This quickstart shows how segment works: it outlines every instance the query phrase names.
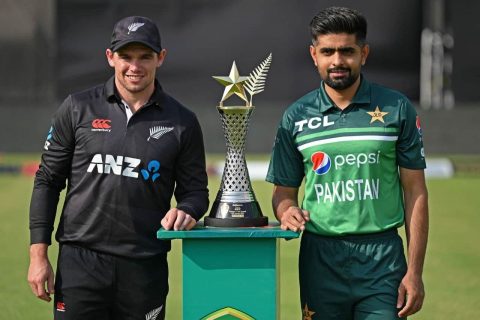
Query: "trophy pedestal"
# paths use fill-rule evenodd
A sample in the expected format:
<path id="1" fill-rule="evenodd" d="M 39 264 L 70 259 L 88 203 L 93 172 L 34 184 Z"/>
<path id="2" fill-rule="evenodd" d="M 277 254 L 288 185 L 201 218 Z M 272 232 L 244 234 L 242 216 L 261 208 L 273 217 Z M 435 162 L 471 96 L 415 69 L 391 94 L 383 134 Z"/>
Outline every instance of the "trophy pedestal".
<path id="1" fill-rule="evenodd" d="M 200 221 L 195 228 L 189 231 L 166 231 L 162 229 L 157 232 L 157 239 L 182 239 L 183 293 L 183 319 L 200 319 L 204 320 L 225 319 L 279 319 L 279 309 L 280 305 L 279 296 L 278 270 L 279 262 L 279 238 L 296 238 L 300 235 L 292 231 L 281 230 L 277 223 L 261 228 L 205 228 Z"/>

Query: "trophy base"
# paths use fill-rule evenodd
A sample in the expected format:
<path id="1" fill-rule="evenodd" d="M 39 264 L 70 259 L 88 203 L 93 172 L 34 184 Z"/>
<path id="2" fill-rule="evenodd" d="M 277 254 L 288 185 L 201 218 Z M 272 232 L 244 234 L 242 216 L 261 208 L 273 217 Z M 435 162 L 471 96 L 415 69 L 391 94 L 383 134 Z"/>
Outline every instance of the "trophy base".
<path id="1" fill-rule="evenodd" d="M 204 225 L 208 227 L 262 227 L 268 225 L 268 217 L 250 218 L 217 218 L 205 217 L 204 221 Z"/>
<path id="2" fill-rule="evenodd" d="M 243 202 L 224 202 L 217 200 L 214 203 L 210 212 L 209 216 L 204 218 L 204 225 L 214 227 L 260 227 L 268 225 L 268 217 L 263 216 L 259 205 L 257 201 Z"/>

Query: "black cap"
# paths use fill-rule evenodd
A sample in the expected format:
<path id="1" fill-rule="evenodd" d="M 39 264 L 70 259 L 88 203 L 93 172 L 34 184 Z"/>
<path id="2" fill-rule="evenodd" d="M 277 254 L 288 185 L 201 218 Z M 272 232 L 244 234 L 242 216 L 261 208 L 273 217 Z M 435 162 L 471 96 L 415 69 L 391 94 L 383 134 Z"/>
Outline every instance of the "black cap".
<path id="1" fill-rule="evenodd" d="M 125 45 L 132 43 L 140 43 L 147 46 L 158 53 L 162 50 L 159 30 L 154 22 L 146 17 L 138 16 L 131 16 L 122 19 L 115 24 L 112 35 L 110 49 L 115 52 Z"/>

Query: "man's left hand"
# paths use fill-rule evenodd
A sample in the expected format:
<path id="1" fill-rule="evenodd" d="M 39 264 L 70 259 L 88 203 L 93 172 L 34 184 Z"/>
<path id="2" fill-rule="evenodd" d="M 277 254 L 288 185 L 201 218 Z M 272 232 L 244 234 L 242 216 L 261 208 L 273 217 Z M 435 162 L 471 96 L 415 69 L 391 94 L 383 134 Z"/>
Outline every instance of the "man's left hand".
<path id="1" fill-rule="evenodd" d="M 183 211 L 176 208 L 172 208 L 167 212 L 165 216 L 161 221 L 162 227 L 166 230 L 171 230 L 172 228 L 176 231 L 183 230 L 190 230 L 195 226 L 197 221 L 192 217 L 188 214 Z"/>
<path id="2" fill-rule="evenodd" d="M 411 274 L 407 273 L 402 280 L 398 289 L 397 308 L 401 308 L 398 314 L 399 317 L 403 318 L 411 315 L 419 311 L 422 307 L 425 295 L 424 291 L 424 287 L 422 277 Z"/>

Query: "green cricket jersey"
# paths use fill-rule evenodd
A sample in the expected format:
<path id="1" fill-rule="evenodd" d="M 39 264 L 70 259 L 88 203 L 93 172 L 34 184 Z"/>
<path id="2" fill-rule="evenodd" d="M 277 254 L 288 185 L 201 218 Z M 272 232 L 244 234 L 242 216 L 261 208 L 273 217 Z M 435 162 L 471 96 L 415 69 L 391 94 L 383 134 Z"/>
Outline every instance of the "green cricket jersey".
<path id="1" fill-rule="evenodd" d="M 320 88 L 305 95 L 289 107 L 284 114 L 279 126 L 266 180 L 277 185 L 291 187 L 299 187 L 305 176 L 305 194 L 301 208 L 310 211 L 311 222 L 305 226 L 308 231 L 324 235 L 356 234 L 377 232 L 402 225 L 404 221 L 403 195 L 399 178 L 398 167 L 413 169 L 422 169 L 426 167 L 425 162 L 420 122 L 413 106 L 405 96 L 398 92 L 369 82 L 362 76 L 361 84 L 350 105 L 342 111 L 335 106 L 326 93 L 322 82 Z"/>

